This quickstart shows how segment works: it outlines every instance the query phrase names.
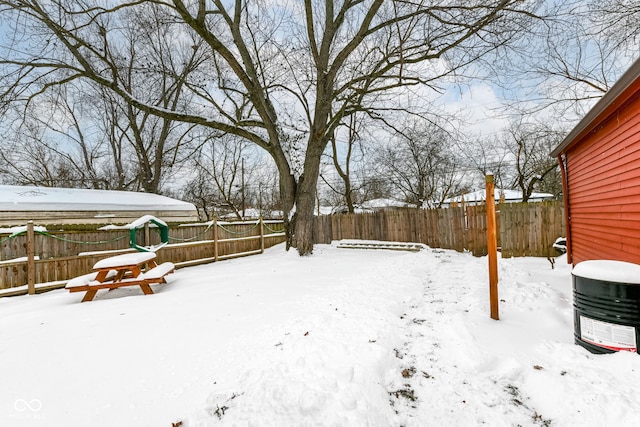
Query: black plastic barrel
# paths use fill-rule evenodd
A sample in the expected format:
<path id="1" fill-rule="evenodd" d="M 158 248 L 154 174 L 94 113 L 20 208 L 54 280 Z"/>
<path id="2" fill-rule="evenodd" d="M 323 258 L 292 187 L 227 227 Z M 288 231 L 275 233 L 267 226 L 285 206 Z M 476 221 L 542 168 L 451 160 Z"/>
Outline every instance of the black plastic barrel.
<path id="1" fill-rule="evenodd" d="M 625 351 L 638 352 L 640 333 L 640 265 L 619 261 L 601 260 L 579 262 L 573 269 L 574 323 L 574 331 L 575 343 L 596 354 L 611 353 L 617 351 Z"/>

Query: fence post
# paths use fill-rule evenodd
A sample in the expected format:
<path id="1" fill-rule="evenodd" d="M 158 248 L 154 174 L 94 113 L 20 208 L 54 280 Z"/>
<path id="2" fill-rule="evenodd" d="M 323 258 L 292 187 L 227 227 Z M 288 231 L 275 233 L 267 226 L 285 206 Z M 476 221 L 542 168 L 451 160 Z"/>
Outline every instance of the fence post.
<path id="1" fill-rule="evenodd" d="M 490 315 L 492 319 L 499 320 L 498 299 L 498 282 L 497 259 L 497 245 L 496 222 L 494 183 L 494 178 L 492 174 L 487 174 L 486 179 L 486 207 L 487 229 L 487 243 L 489 270 Z"/>
<path id="2" fill-rule="evenodd" d="M 264 253 L 265 246 L 264 229 L 263 218 L 261 214 L 259 218 L 260 230 L 260 243 L 261 245 L 260 250 L 261 252 L 259 253 Z"/>
<path id="3" fill-rule="evenodd" d="M 34 230 L 34 226 L 33 221 L 29 220 L 27 224 L 27 274 L 28 294 L 31 295 L 35 294 L 35 253 Z"/>
<path id="4" fill-rule="evenodd" d="M 214 261 L 218 261 L 219 254 L 218 241 L 218 234 L 217 217 L 214 217 L 213 222 L 213 229 L 214 249 Z"/>

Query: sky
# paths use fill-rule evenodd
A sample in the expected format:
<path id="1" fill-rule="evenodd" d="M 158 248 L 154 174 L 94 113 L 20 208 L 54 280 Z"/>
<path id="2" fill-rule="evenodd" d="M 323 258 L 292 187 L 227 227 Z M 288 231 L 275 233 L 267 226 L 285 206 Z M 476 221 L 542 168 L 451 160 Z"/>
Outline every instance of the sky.
<path id="1" fill-rule="evenodd" d="M 487 258 L 425 247 L 419 252 L 342 248 L 337 241 L 331 245 L 317 245 L 312 256 L 302 257 L 280 245 L 268 249 L 264 254 L 176 270 L 163 285 L 153 285 L 155 295 L 143 295 L 138 287 L 99 292 L 93 302 L 81 303 L 82 295 L 62 289 L 32 296 L 0 298 L 3 326 L 0 330 L 0 364 L 5 367 L 0 394 L 0 421 L 13 427 L 121 427 L 168 426 L 182 422 L 181 427 L 240 426 L 465 426 L 517 426 L 593 427 L 640 424 L 640 357 L 630 351 L 596 356 L 574 343 L 571 268 L 561 255 L 554 266 L 545 258 L 498 259 L 500 321 L 489 318 Z"/>
<path id="2" fill-rule="evenodd" d="M 443 104 L 444 110 L 449 114 L 461 117 L 465 120 L 465 134 L 483 137 L 496 135 L 503 129 L 509 125 L 509 120 L 504 115 L 502 110 L 505 106 L 503 101 L 496 92 L 496 88 L 487 82 L 478 82 L 464 86 L 451 86 L 439 102 Z"/>

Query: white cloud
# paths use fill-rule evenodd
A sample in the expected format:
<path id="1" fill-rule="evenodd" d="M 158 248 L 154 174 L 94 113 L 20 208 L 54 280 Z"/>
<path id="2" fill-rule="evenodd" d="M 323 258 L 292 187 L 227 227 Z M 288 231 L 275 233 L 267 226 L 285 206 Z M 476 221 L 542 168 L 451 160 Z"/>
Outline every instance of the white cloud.
<path id="1" fill-rule="evenodd" d="M 444 111 L 449 114 L 458 117 L 463 123 L 460 130 L 467 135 L 483 135 L 496 134 L 508 125 L 509 122 L 504 113 L 504 104 L 493 87 L 485 83 L 479 83 L 470 85 L 450 87 L 440 101 L 443 106 Z"/>

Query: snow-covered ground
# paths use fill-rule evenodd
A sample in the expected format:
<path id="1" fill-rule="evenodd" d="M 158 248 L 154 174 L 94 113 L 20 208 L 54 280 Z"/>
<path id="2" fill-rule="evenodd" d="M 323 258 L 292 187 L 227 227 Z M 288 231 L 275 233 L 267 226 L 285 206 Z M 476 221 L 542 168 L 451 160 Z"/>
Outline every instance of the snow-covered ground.
<path id="1" fill-rule="evenodd" d="M 174 423 L 187 427 L 227 425 L 245 426 L 603 426 L 640 424 L 640 358 L 635 352 L 596 356 L 573 344 L 570 267 L 559 260 L 554 270 L 545 258 L 499 259 L 501 321 L 489 319 L 487 260 L 451 251 L 427 249 L 420 252 L 344 249 L 320 244 L 312 256 L 302 258 L 278 245 L 261 255 L 179 270 L 147 297 L 137 288 L 100 293 L 92 303 L 79 303 L 82 296 L 61 290 L 39 295 L 0 299 L 0 426 L 104 427 L 169 427 Z"/>

